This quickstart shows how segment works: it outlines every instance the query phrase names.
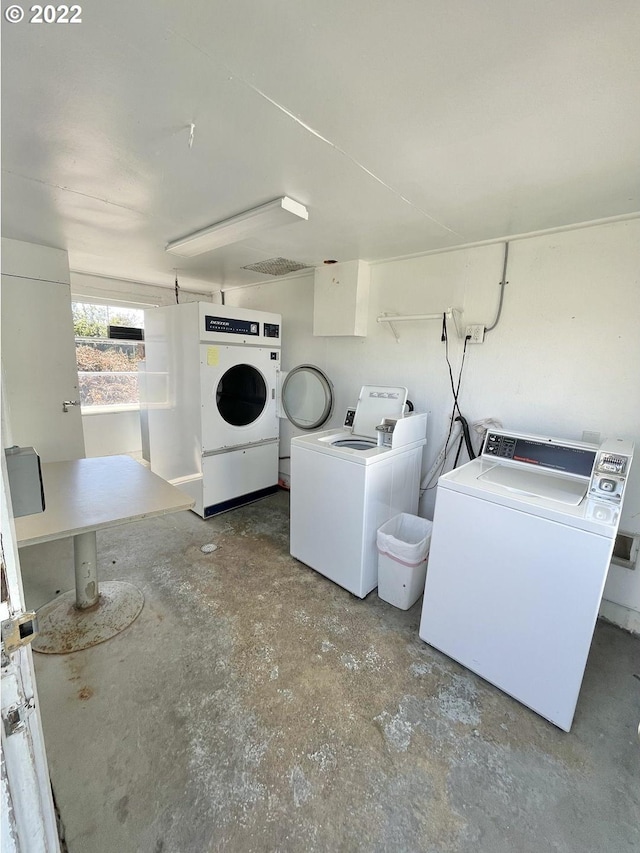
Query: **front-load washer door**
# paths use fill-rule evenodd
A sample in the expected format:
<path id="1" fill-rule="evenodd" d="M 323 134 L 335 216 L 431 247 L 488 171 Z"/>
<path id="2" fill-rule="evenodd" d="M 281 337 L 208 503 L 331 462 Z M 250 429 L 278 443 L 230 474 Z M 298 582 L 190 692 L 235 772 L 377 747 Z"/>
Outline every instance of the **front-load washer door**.
<path id="1" fill-rule="evenodd" d="M 218 346 L 202 345 L 200 353 L 201 373 L 202 435 L 202 451 L 206 453 L 240 445 L 247 445 L 278 439 L 278 422 L 276 414 L 276 378 L 280 352 L 276 349 L 235 346 Z"/>

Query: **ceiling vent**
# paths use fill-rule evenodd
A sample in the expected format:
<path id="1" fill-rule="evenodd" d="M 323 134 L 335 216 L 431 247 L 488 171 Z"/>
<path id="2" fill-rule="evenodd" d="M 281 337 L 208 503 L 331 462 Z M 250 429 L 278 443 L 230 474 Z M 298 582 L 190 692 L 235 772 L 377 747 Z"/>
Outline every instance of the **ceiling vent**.
<path id="1" fill-rule="evenodd" d="M 281 257 L 277 257 L 257 263 L 243 266 L 242 269 L 274 276 L 282 276 L 302 269 L 309 268 L 308 264 L 295 261 Z"/>

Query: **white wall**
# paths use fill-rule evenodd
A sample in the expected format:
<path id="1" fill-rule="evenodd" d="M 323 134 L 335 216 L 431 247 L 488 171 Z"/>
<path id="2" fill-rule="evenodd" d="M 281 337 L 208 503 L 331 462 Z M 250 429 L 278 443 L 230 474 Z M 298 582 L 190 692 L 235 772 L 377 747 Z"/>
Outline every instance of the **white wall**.
<path id="1" fill-rule="evenodd" d="M 63 402 L 78 399 L 78 378 L 76 365 L 67 252 L 63 250 L 2 238 L 2 321 L 1 325 L 3 401 L 8 407 L 8 435 L 3 437 L 3 441 L 36 448 L 43 461 L 48 462 L 81 458 L 85 453 L 80 410 L 76 407 L 63 408 Z"/>
<path id="2" fill-rule="evenodd" d="M 86 457 L 92 457 L 121 454 L 140 453 L 142 449 L 140 422 L 140 414 L 137 409 L 128 411 L 91 413 L 82 415 L 86 453 Z"/>
<path id="3" fill-rule="evenodd" d="M 640 266 L 640 220 L 636 219 L 514 241 L 510 249 L 504 305 L 500 323 L 482 345 L 469 347 L 460 396 L 460 407 L 469 422 L 493 416 L 511 429 L 581 439 L 583 429 L 633 439 L 640 445 L 640 300 L 638 293 Z M 283 314 L 283 370 L 308 361 L 327 371 L 336 389 L 336 408 L 329 426 L 339 426 L 346 406 L 355 402 L 362 383 L 406 384 L 416 409 L 430 412 L 425 470 L 429 469 L 445 437 L 452 400 L 439 321 L 398 324 L 400 343 L 396 343 L 391 331 L 374 320 L 379 313 L 438 313 L 452 305 L 464 308 L 464 322 L 491 323 L 496 313 L 504 246 L 495 244 L 373 265 L 368 334 L 367 338 L 313 338 L 313 275 L 226 292 L 226 302 Z M 613 603 L 607 614 L 620 624 L 640 631 L 640 567 L 633 571 L 612 565 L 604 596 Z M 640 534 L 640 463 L 637 459 L 629 481 L 620 530 Z M 451 340 L 450 356 L 455 376 L 460 365 L 462 341 Z M 287 456 L 294 429 L 286 422 L 281 433 L 281 456 Z M 430 490 L 421 503 L 421 514 L 431 517 L 435 492 Z"/>

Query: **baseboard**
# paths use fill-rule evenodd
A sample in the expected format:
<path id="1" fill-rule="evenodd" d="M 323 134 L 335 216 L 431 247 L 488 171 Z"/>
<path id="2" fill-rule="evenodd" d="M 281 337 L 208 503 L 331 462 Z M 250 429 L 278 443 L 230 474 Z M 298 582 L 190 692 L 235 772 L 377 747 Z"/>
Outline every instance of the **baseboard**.
<path id="1" fill-rule="evenodd" d="M 640 635 L 640 612 L 622 605 L 602 599 L 600 610 L 600 617 L 634 634 Z"/>
<path id="2" fill-rule="evenodd" d="M 267 496 L 275 493 L 278 489 L 278 485 L 274 485 L 209 506 L 204 509 L 204 518 L 207 519 L 215 515 L 220 514 L 256 501 Z"/>

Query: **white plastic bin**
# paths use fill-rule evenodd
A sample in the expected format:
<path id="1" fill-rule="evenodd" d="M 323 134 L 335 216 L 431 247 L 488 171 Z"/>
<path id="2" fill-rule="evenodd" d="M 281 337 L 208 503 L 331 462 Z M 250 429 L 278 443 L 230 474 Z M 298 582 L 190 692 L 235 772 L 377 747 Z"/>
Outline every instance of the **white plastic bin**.
<path id="1" fill-rule="evenodd" d="M 378 562 L 378 597 L 400 609 L 408 609 L 418 600 L 425 587 L 427 559 L 431 539 L 432 521 L 406 513 L 401 513 L 388 521 L 379 528 L 377 534 Z"/>

